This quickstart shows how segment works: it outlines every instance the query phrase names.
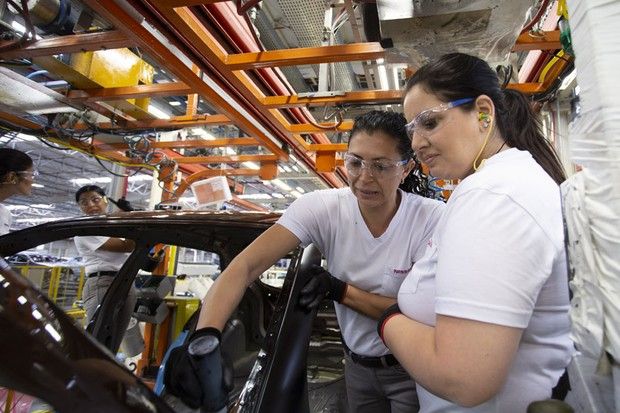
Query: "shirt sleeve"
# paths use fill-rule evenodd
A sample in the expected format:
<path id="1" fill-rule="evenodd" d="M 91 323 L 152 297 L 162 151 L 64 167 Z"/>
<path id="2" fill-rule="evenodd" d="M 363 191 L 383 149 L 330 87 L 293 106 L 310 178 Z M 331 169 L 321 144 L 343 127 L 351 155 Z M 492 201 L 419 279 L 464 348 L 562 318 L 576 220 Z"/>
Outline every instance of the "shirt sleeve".
<path id="1" fill-rule="evenodd" d="M 541 288 L 551 273 L 555 254 L 554 244 L 531 216 L 519 205 L 506 195 L 493 193 L 484 189 L 476 189 L 463 194 L 451 202 L 446 212 L 446 221 L 440 238 L 436 279 L 436 293 L 435 312 L 439 314 L 519 328 L 527 327 Z"/>
<path id="2" fill-rule="evenodd" d="M 0 204 L 0 235 L 8 234 L 12 225 L 12 216 L 9 210 L 4 205 Z"/>
<path id="3" fill-rule="evenodd" d="M 323 212 L 325 208 L 325 203 L 318 190 L 304 195 L 293 202 L 285 211 L 277 222 L 293 233 L 299 239 L 302 246 L 305 247 L 312 243 L 317 243 L 317 237 L 320 232 L 320 227 L 321 217 L 325 220 L 329 218 Z"/>
<path id="4" fill-rule="evenodd" d="M 109 238 L 105 236 L 76 236 L 74 238 L 74 242 L 79 253 L 82 255 L 93 252 L 101 247 Z"/>

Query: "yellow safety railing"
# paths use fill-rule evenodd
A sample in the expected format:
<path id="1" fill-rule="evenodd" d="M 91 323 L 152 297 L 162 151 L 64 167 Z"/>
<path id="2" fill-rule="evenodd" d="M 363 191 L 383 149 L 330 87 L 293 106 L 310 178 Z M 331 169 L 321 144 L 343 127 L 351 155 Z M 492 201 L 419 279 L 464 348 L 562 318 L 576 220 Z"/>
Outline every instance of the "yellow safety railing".
<path id="1" fill-rule="evenodd" d="M 67 314 L 76 319 L 83 319 L 85 316 L 85 311 L 76 305 L 76 301 L 81 300 L 83 288 L 85 280 L 85 271 L 83 267 L 79 267 L 79 274 L 76 274 L 77 267 L 49 266 L 39 265 L 23 265 L 13 267 L 17 270 L 25 277 L 29 279 L 42 290 L 47 292 L 48 298 L 60 307 L 64 309 Z"/>

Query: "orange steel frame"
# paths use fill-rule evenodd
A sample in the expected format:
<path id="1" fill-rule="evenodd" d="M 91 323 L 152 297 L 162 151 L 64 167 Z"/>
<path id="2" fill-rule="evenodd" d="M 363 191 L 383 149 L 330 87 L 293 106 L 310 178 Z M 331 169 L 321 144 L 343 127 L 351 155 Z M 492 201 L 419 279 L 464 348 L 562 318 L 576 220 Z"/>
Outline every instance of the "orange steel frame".
<path id="1" fill-rule="evenodd" d="M 277 161 L 288 161 L 288 152 L 281 147 L 284 142 L 330 186 L 341 186 L 344 182 L 332 171 L 342 163 L 336 153 L 346 151 L 346 144 L 306 143 L 301 134 L 324 134 L 326 126 L 332 126 L 331 132 L 345 132 L 351 129 L 352 121 L 346 119 L 338 125 L 325 125 L 321 128 L 312 123 L 290 122 L 284 111 L 295 108 L 349 104 L 398 104 L 402 98 L 401 90 L 380 90 L 352 91 L 328 94 L 282 95 L 265 95 L 249 72 L 257 69 L 347 61 L 367 61 L 385 57 L 385 50 L 377 43 L 358 43 L 343 45 L 229 54 L 219 42 L 218 28 L 206 26 L 191 7 L 219 3 L 223 0 L 144 0 L 152 14 L 162 19 L 171 30 L 164 34 L 171 43 L 184 45 L 183 51 L 195 63 L 189 68 L 181 58 L 113 0 L 83 0 L 86 4 L 117 28 L 109 32 L 73 35 L 35 41 L 24 46 L 1 54 L 0 58 L 37 57 L 88 50 L 136 46 L 179 80 L 171 83 L 121 87 L 70 90 L 67 95 L 68 100 L 87 105 L 96 111 L 109 116 L 112 102 L 126 99 L 168 96 L 188 96 L 187 114 L 166 120 L 156 119 L 133 120 L 130 116 L 120 116 L 120 122 L 98 124 L 102 129 L 168 129 L 225 124 L 234 124 L 251 137 L 218 139 L 212 141 L 190 140 L 175 142 L 152 142 L 151 147 L 163 149 L 209 147 L 238 145 L 261 146 L 270 154 L 257 155 L 190 157 L 170 152 L 176 162 L 192 169 L 184 171 L 189 174 L 201 174 L 208 163 L 231 163 L 254 161 L 261 162 L 261 170 L 238 170 L 240 175 L 272 175 Z M 560 48 L 559 31 L 553 30 L 534 35 L 527 33 L 520 35 L 514 47 L 514 51 L 531 50 L 555 50 Z M 97 144 L 86 148 L 91 152 L 119 162 L 133 163 L 124 154 L 126 144 Z M 507 86 L 528 93 L 543 93 L 567 64 L 561 60 L 544 83 L 518 83 Z M 213 84 L 203 79 L 202 72 L 212 74 L 220 87 L 236 98 L 236 104 L 229 102 Z M 198 98 L 206 99 L 220 114 L 201 114 L 196 112 Z"/>

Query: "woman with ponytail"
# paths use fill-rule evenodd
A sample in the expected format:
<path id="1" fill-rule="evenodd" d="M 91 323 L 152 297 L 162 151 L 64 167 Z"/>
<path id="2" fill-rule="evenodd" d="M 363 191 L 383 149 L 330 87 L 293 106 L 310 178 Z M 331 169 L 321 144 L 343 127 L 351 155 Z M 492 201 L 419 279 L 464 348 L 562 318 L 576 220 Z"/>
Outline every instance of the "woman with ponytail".
<path id="1" fill-rule="evenodd" d="M 414 152 L 436 178 L 461 180 L 447 203 L 446 210 L 434 233 L 423 258 L 416 262 L 399 290 L 398 305 L 385 311 L 378 324 L 378 332 L 388 347 L 418 384 L 421 412 L 525 412 L 530 402 L 549 398 L 571 358 L 573 346 L 569 337 L 569 300 L 559 185 L 564 179 L 564 173 L 552 148 L 540 132 L 540 124 L 525 97 L 517 91 L 501 90 L 496 74 L 482 59 L 454 52 L 426 65 L 408 81 L 404 101 L 404 111 Z"/>

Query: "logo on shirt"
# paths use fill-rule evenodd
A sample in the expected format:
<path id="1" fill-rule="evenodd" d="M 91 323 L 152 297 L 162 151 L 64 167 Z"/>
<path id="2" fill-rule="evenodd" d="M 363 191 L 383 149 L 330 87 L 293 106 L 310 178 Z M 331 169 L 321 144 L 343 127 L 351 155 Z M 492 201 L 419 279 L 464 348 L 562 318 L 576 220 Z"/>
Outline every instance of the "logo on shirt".
<path id="1" fill-rule="evenodd" d="M 433 239 L 431 238 L 429 238 L 428 242 L 427 240 L 427 245 L 428 247 L 432 247 L 433 245 Z"/>
<path id="2" fill-rule="evenodd" d="M 414 262 L 412 262 L 409 267 L 408 269 L 401 269 L 393 268 L 392 270 L 394 275 L 405 275 L 409 273 L 414 264 Z"/>

